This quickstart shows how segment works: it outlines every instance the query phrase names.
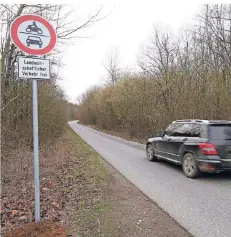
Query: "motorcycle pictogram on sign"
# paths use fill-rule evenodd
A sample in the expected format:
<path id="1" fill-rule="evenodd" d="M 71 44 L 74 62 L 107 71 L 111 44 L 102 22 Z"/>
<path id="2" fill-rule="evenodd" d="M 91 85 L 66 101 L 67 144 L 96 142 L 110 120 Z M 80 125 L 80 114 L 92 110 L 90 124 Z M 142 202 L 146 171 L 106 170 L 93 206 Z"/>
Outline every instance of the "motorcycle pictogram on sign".
<path id="1" fill-rule="evenodd" d="M 32 25 L 28 25 L 27 29 L 26 27 L 26 32 L 35 32 L 39 34 L 43 34 L 43 33 L 42 29 L 38 27 L 35 21 L 33 21 Z"/>

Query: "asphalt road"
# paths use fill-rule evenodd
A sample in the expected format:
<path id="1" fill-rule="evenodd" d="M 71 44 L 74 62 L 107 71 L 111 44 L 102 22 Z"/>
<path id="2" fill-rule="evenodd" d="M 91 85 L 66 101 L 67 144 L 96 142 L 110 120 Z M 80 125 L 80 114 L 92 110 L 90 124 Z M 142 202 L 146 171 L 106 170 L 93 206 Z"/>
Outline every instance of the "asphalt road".
<path id="1" fill-rule="evenodd" d="M 137 143 L 128 141 L 79 125 L 75 121 L 68 124 L 96 151 L 125 177 L 136 186 L 145 194 L 153 200 L 172 217 L 192 234 L 196 237 L 231 237 L 231 175 L 206 175 L 198 179 L 193 180 L 185 177 L 182 172 L 180 167 L 165 162 L 151 163 L 146 158 L 145 149 L 144 145 Z"/>

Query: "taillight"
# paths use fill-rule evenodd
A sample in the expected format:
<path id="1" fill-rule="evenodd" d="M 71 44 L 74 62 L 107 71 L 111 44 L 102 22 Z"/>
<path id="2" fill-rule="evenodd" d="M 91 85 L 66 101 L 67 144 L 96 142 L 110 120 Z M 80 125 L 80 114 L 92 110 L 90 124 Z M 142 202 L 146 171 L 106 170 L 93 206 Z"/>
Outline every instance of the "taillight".
<path id="1" fill-rule="evenodd" d="M 201 149 L 202 154 L 207 155 L 216 155 L 218 154 L 216 149 L 214 145 L 210 143 L 200 143 L 199 145 L 200 151 Z"/>

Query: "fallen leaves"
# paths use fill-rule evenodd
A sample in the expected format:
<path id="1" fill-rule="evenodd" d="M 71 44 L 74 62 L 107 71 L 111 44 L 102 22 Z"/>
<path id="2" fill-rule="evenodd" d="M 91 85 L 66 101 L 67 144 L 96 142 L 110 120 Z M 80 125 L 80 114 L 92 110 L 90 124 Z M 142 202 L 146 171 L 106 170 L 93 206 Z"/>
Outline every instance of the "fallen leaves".
<path id="1" fill-rule="evenodd" d="M 102 190 L 100 181 L 99 170 L 89 156 L 88 146 L 83 143 L 76 142 L 76 135 L 73 136 L 72 132 L 68 131 L 58 142 L 52 145 L 48 151 L 44 152 L 40 152 L 40 196 L 41 220 L 49 220 L 58 223 L 62 226 L 69 227 L 71 222 L 71 218 L 76 216 L 76 214 L 82 206 L 87 209 L 91 209 L 92 205 L 97 205 L 102 199 L 101 194 Z M 8 169 L 8 173 L 3 171 L 3 175 L 8 182 L 3 185 L 3 190 L 1 198 L 2 204 L 2 216 L 1 221 L 3 233 L 7 233 L 19 227 L 20 228 L 29 222 L 34 222 L 34 194 L 33 171 L 33 164 L 31 160 L 31 155 L 26 151 L 21 153 L 29 156 L 19 157 L 19 160 L 24 160 L 28 167 L 27 172 L 21 173 L 16 168 L 18 162 L 10 163 L 12 169 Z M 95 173 L 91 171 L 96 166 Z M 89 226 L 94 224 L 89 221 Z M 16 179 L 17 176 L 21 178 Z"/>
<path id="2" fill-rule="evenodd" d="M 12 215 L 14 216 L 18 214 L 18 211 L 16 210 L 12 210 Z"/>
<path id="3" fill-rule="evenodd" d="M 36 223 L 34 222 L 26 224 L 22 227 L 16 229 L 12 231 L 5 234 L 5 237 L 49 237 L 65 237 L 67 236 L 65 230 L 59 225 L 49 220 L 45 220 L 47 221 L 43 221 Z"/>

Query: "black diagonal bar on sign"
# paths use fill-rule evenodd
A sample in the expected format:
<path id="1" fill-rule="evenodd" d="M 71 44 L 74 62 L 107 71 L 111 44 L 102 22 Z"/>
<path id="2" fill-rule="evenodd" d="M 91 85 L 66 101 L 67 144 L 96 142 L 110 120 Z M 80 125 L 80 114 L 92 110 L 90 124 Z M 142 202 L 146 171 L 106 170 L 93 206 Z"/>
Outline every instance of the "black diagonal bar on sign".
<path id="1" fill-rule="evenodd" d="M 24 32 L 20 32 L 19 33 L 31 35 L 36 36 L 51 37 L 49 36 L 43 35 L 31 33 Z"/>

